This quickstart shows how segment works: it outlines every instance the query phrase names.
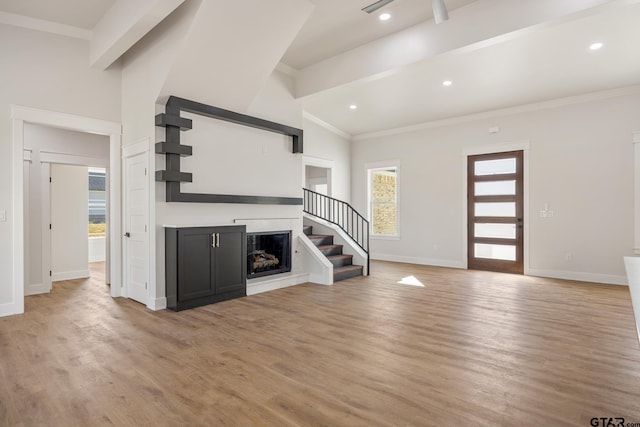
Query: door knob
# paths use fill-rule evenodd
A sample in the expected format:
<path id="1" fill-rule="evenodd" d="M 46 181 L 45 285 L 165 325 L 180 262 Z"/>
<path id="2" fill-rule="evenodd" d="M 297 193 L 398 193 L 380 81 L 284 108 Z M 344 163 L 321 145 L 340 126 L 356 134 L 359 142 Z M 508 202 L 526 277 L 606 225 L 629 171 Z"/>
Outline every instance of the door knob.
<path id="1" fill-rule="evenodd" d="M 124 237 L 130 238 L 130 232 L 126 232 L 124 235 Z"/>

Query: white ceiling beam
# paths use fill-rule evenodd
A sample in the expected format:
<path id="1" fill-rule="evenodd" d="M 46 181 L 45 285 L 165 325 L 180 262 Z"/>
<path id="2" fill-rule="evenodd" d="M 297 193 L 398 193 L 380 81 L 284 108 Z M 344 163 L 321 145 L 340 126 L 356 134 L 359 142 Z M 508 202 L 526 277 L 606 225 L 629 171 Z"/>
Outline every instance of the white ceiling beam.
<path id="1" fill-rule="evenodd" d="M 412 64 L 424 61 L 448 52 L 474 50 L 515 37 L 532 27 L 560 21 L 568 16 L 583 12 L 587 14 L 592 10 L 607 4 L 630 4 L 639 0 L 526 0 L 522 1 L 504 0 L 479 0 L 468 5 L 452 11 L 450 20 L 437 25 L 432 21 L 422 23 L 312 65 L 298 71 L 296 78 L 296 97 L 299 98 L 357 81 L 370 81 L 390 75 Z"/>
<path id="2" fill-rule="evenodd" d="M 245 112 L 278 65 L 280 60 L 314 9 L 313 3 L 307 0 L 203 0 L 186 37 L 173 60 L 170 71 L 159 97 L 174 95 L 231 110 Z"/>
<path id="3" fill-rule="evenodd" d="M 145 35 L 185 1 L 183 0 L 118 0 L 105 14 L 94 28 L 90 52 L 90 66 L 104 70 L 110 66 Z"/>

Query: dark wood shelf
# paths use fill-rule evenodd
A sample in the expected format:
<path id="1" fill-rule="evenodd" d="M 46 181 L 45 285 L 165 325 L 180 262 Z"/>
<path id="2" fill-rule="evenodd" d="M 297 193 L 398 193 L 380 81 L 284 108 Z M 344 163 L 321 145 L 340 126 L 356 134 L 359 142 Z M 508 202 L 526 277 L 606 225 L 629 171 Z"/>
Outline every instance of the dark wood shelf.
<path id="1" fill-rule="evenodd" d="M 192 129 L 192 120 L 180 117 L 179 115 L 173 115 L 162 113 L 155 116 L 155 126 L 166 127 L 170 126 L 174 127 L 178 127 L 183 131 Z"/>
<path id="2" fill-rule="evenodd" d="M 193 151 L 191 146 L 173 143 L 165 142 L 159 142 L 155 144 L 155 153 L 162 154 L 177 154 L 182 157 L 191 156 Z"/>
<path id="3" fill-rule="evenodd" d="M 182 182 L 192 182 L 192 173 L 179 172 L 163 170 L 158 170 L 160 171 L 156 171 L 155 179 L 156 181 L 173 182 L 179 183 Z"/>

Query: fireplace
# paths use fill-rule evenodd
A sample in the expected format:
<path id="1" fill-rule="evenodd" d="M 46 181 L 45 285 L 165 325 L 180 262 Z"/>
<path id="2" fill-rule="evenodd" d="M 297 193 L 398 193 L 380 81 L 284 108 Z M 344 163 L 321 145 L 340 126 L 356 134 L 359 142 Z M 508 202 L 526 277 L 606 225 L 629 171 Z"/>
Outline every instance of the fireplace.
<path id="1" fill-rule="evenodd" d="M 288 272 L 291 271 L 291 231 L 278 231 L 276 232 L 269 232 L 247 233 L 247 279 Z"/>

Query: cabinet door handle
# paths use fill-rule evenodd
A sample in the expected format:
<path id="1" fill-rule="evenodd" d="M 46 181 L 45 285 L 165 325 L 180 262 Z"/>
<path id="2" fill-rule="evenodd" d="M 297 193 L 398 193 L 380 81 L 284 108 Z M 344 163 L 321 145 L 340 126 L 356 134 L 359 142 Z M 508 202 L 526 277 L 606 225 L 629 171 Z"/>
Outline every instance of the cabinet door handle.
<path id="1" fill-rule="evenodd" d="M 216 247 L 220 247 L 220 233 L 216 233 Z"/>
<path id="2" fill-rule="evenodd" d="M 211 234 L 212 240 L 211 247 L 216 247 L 216 237 L 217 233 L 213 233 Z"/>

